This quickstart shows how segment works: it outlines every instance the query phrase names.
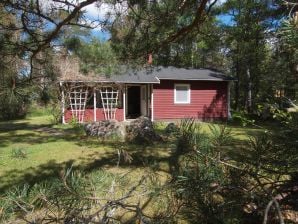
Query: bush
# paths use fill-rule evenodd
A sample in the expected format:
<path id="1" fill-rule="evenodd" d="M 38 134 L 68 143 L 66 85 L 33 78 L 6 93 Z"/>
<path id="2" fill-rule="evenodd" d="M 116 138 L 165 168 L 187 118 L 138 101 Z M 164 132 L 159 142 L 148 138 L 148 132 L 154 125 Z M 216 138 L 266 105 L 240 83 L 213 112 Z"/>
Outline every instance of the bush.
<path id="1" fill-rule="evenodd" d="M 27 154 L 25 150 L 20 148 L 14 149 L 16 148 L 12 149 L 11 156 L 12 158 L 21 159 L 25 159 L 27 158 Z"/>
<path id="2" fill-rule="evenodd" d="M 187 118 L 189 119 L 182 119 L 179 125 L 179 129 L 177 135 L 178 135 L 177 140 L 177 150 L 182 153 L 188 152 L 194 150 L 194 148 L 199 140 L 200 140 L 200 131 L 201 127 L 200 124 L 195 121 L 195 119 L 191 118 Z"/>
<path id="3" fill-rule="evenodd" d="M 36 117 L 50 115 L 49 108 L 44 106 L 41 106 L 35 102 L 31 104 L 28 108 L 27 114 L 26 117 Z"/>
<path id="4" fill-rule="evenodd" d="M 63 115 L 61 110 L 61 106 L 60 105 L 56 103 L 52 103 L 50 106 L 50 107 L 51 123 L 54 124 L 61 124 L 62 122 L 62 115 Z"/>
<path id="5" fill-rule="evenodd" d="M 221 157 L 221 153 L 223 149 L 224 145 L 225 146 L 231 145 L 232 139 L 232 130 L 225 125 L 217 125 L 211 124 L 213 125 L 209 125 L 209 127 L 211 132 L 210 141 L 212 145 L 214 152 L 217 153 L 219 160 Z"/>
<path id="6" fill-rule="evenodd" d="M 27 115 L 28 106 L 30 102 L 29 97 L 27 94 L 23 95 L 20 95 L 13 92 L 6 91 L 4 92 L 0 92 L 2 93 L 0 99 L 0 120 L 6 120 L 23 118 Z"/>
<path id="7" fill-rule="evenodd" d="M 247 112 L 243 111 L 234 111 L 232 114 L 232 121 L 243 126 L 253 125 L 255 122 L 255 120 L 251 118 Z"/>

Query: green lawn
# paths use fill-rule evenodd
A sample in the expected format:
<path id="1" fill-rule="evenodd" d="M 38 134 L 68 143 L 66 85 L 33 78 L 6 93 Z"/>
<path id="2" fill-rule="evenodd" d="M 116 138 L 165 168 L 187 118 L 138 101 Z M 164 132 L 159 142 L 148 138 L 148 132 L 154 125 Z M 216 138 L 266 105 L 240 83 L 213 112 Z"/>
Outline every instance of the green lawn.
<path id="1" fill-rule="evenodd" d="M 50 176 L 56 175 L 66 167 L 72 165 L 87 170 L 102 168 L 108 169 L 114 167 L 117 163 L 118 156 L 117 149 L 125 149 L 133 156 L 133 160 L 130 166 L 121 166 L 124 172 L 128 169 L 136 171 L 136 167 L 141 169 L 155 160 L 166 161 L 170 151 L 166 144 L 160 144 L 152 146 L 123 145 L 123 143 L 111 142 L 100 142 L 98 139 L 84 136 L 82 132 L 74 129 L 71 125 L 50 125 L 50 116 L 40 116 L 16 121 L 0 122 L 0 192 L 11 186 L 27 182 L 31 183 L 48 178 Z M 14 150 L 24 152 L 25 158 L 16 158 L 13 154 Z"/>
<path id="2" fill-rule="evenodd" d="M 15 121 L 0 122 L 0 193 L 10 187 L 27 182 L 32 183 L 57 175 L 66 167 L 72 165 L 88 171 L 89 170 L 101 168 L 114 170 L 115 172 L 125 172 L 130 171 L 135 172 L 135 175 L 140 175 L 144 169 L 149 166 L 157 166 L 160 171 L 166 175 L 168 171 L 168 159 L 171 153 L 171 143 L 160 143 L 149 146 L 142 146 L 112 142 L 101 142 L 95 138 L 87 137 L 79 130 L 74 129 L 71 125 L 51 125 L 50 116 L 43 115 Z M 262 131 L 261 129 L 251 128 L 245 128 L 237 126 L 231 126 L 233 131 L 236 144 L 243 144 L 244 140 L 248 139 L 248 135 Z M 127 164 L 121 163 L 120 167 L 115 171 L 115 167 L 118 158 L 117 150 L 122 148 L 129 152 L 133 159 L 132 164 Z M 203 123 L 202 127 L 204 131 L 209 132 L 209 128 L 207 123 Z M 20 158 L 23 156 L 13 156 L 13 152 L 21 152 L 25 158 Z M 162 131 L 164 124 L 160 124 L 156 126 Z"/>

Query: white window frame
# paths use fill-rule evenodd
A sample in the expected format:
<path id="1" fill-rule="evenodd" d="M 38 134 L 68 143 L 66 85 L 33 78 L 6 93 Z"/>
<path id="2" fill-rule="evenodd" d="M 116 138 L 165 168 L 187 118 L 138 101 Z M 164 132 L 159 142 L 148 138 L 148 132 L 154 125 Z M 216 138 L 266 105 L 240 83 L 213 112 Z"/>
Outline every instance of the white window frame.
<path id="1" fill-rule="evenodd" d="M 191 91 L 190 84 L 178 83 L 176 84 L 174 84 L 174 103 L 177 104 L 190 104 L 191 100 Z M 187 87 L 187 92 L 188 90 L 187 97 L 188 98 L 187 101 L 182 102 L 178 102 L 176 99 L 176 87 L 179 86 Z"/>

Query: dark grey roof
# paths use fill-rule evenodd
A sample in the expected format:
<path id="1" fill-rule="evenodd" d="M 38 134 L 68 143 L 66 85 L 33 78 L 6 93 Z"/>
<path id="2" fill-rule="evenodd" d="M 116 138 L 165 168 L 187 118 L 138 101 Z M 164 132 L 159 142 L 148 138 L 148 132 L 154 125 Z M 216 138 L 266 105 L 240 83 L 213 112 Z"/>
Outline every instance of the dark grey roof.
<path id="1" fill-rule="evenodd" d="M 111 78 L 110 79 L 115 82 L 128 83 L 160 83 L 158 78 L 156 78 L 156 73 L 151 69 L 143 69 L 141 70 L 135 70 L 127 71 L 124 73 L 116 75 L 111 76 Z"/>
<path id="2" fill-rule="evenodd" d="M 111 76 L 111 80 L 115 82 L 126 83 L 160 83 L 159 79 L 160 80 L 166 79 L 171 80 L 195 80 L 218 81 L 232 81 L 233 79 L 227 76 L 220 72 L 214 70 L 208 69 L 190 69 L 171 67 L 148 67 L 148 68 L 136 71 L 131 71 L 118 75 Z"/>
<path id="3" fill-rule="evenodd" d="M 194 80 L 217 81 L 231 81 L 235 79 L 227 76 L 220 72 L 214 70 L 208 69 L 190 69 L 171 67 L 148 67 L 141 69 L 129 70 L 117 75 L 112 75 L 111 77 L 97 76 L 87 76 L 73 77 L 71 76 L 67 79 L 61 78 L 61 81 L 72 82 L 76 82 L 80 81 L 85 82 L 104 82 L 127 83 L 160 83 L 160 80 L 166 79 L 171 80 Z"/>

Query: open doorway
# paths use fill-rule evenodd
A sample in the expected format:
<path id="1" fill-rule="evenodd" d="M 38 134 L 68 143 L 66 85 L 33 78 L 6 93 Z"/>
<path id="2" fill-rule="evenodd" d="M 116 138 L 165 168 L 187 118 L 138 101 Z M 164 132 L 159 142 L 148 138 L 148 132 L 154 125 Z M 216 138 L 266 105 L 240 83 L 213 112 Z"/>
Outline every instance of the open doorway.
<path id="1" fill-rule="evenodd" d="M 130 119 L 134 119 L 140 116 L 141 116 L 141 101 L 140 86 L 129 86 L 127 90 L 127 118 Z"/>

